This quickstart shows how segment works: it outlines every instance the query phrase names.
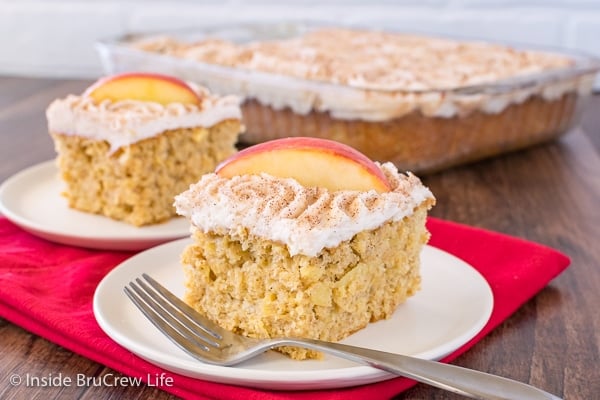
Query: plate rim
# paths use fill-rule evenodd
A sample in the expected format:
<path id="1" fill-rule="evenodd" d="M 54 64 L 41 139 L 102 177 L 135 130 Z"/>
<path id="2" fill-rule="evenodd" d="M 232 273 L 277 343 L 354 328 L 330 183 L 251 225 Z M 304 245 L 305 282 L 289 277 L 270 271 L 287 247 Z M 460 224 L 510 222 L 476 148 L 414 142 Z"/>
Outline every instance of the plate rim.
<path id="1" fill-rule="evenodd" d="M 143 354 L 139 350 L 140 346 L 130 345 L 136 340 L 112 329 L 109 322 L 105 320 L 101 308 L 102 294 L 110 284 L 111 280 L 124 269 L 129 268 L 136 263 L 135 257 L 151 256 L 154 252 L 166 251 L 167 247 L 176 246 L 182 249 L 187 243 L 191 243 L 191 238 L 184 238 L 157 246 L 140 253 L 120 263 L 103 278 L 96 288 L 93 298 L 93 313 L 98 324 L 107 336 L 117 344 L 152 364 L 188 377 L 221 383 L 240 385 L 262 389 L 283 390 L 332 389 L 374 383 L 398 376 L 372 367 L 359 364 L 335 369 L 309 370 L 269 370 L 266 377 L 256 377 L 266 373 L 258 369 L 238 367 L 225 367 L 206 364 L 193 360 L 183 360 L 176 355 L 166 354 L 162 351 L 145 347 Z M 483 275 L 471 265 L 450 253 L 430 245 L 425 245 L 423 251 L 433 251 L 451 259 L 470 271 L 477 279 L 486 293 L 484 314 L 480 315 L 476 325 L 468 330 L 468 334 L 464 333 L 449 341 L 451 349 L 435 358 L 428 356 L 418 358 L 440 359 L 455 351 L 475 337 L 488 323 L 494 308 L 494 298 L 492 289 Z M 235 371 L 235 374 L 218 374 L 224 370 Z M 313 378 L 320 373 L 324 373 L 320 379 Z M 430 349 L 420 353 L 430 353 Z"/>
<path id="2" fill-rule="evenodd" d="M 19 198 L 25 198 L 27 191 L 18 190 L 18 186 L 40 176 L 40 181 L 55 184 L 61 184 L 58 175 L 59 171 L 54 160 L 48 160 L 27 167 L 10 176 L 0 184 L 0 214 L 23 229 L 39 237 L 58 243 L 107 250 L 144 250 L 169 241 L 178 239 L 189 235 L 189 225 L 186 224 L 186 229 L 176 233 L 172 227 L 173 232 L 162 232 L 157 228 L 165 225 L 159 224 L 137 227 L 139 235 L 133 236 L 119 230 L 119 226 L 125 226 L 128 230 L 135 227 L 124 222 L 110 219 L 104 216 L 71 209 L 65 204 L 66 210 L 76 218 L 79 213 L 84 214 L 86 218 L 98 218 L 115 225 L 113 236 L 93 234 L 93 230 L 71 233 L 30 218 L 22 213 L 18 208 L 11 205 Z M 60 196 L 60 193 L 54 193 L 50 195 Z M 175 219 L 164 222 L 169 223 Z"/>

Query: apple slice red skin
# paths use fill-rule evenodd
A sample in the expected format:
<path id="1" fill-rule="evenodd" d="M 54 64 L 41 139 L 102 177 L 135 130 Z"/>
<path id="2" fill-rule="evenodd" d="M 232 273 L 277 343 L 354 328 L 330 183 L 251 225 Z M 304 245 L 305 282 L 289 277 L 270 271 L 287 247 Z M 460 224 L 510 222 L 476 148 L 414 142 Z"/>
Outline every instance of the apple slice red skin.
<path id="1" fill-rule="evenodd" d="M 175 102 L 191 104 L 198 104 L 202 101 L 202 97 L 189 85 L 184 81 L 176 77 L 157 73 L 147 72 L 126 72 L 100 78 L 93 84 L 85 90 L 82 97 L 88 97 L 93 99 L 98 102 L 108 99 L 112 101 L 127 100 L 153 101 L 164 105 Z M 154 83 L 156 85 L 168 85 L 176 91 L 180 96 L 164 99 L 159 94 L 153 98 L 152 93 L 132 91 L 130 94 L 124 95 L 120 92 L 110 92 L 116 87 L 121 90 L 128 85 L 135 84 L 139 85 L 141 80 L 142 84 L 146 80 L 146 85 Z M 121 84 L 121 88 L 117 87 Z"/>
<path id="2" fill-rule="evenodd" d="M 253 157 L 260 157 L 263 153 L 286 152 L 286 151 L 303 153 L 306 167 L 310 168 L 311 154 L 329 154 L 333 160 L 338 156 L 345 162 L 351 161 L 355 163 L 358 171 L 362 170 L 369 174 L 368 178 L 372 180 L 372 187 L 361 185 L 354 187 L 350 184 L 346 187 L 336 187 L 331 190 L 347 189 L 352 190 L 364 190 L 373 189 L 380 193 L 390 191 L 391 189 L 386 177 L 378 166 L 366 156 L 354 148 L 336 141 L 311 137 L 290 137 L 261 143 L 244 149 L 218 165 L 215 171 L 219 176 L 231 177 L 245 173 L 243 166 L 241 172 L 238 167 L 243 162 Z M 277 172 L 277 165 L 272 168 L 266 168 L 263 172 L 281 177 Z M 300 183 L 305 184 L 297 175 L 288 177 L 296 178 Z M 320 186 L 317 184 L 308 184 L 308 186 Z M 317 173 L 326 173 L 326 171 L 317 171 Z M 256 173 L 259 171 L 249 171 L 249 173 Z M 348 178 L 344 176 L 342 180 Z"/>

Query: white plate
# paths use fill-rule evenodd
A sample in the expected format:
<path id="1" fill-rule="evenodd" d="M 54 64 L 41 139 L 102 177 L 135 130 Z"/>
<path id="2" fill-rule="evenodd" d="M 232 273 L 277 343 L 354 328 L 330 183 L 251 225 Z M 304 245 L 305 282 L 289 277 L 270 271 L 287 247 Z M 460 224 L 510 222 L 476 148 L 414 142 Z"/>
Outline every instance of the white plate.
<path id="1" fill-rule="evenodd" d="M 58 170 L 52 160 L 22 170 L 0 185 L 0 212 L 14 223 L 33 234 L 49 240 L 65 244 L 94 248 L 118 250 L 142 250 L 175 239 L 181 238 L 189 235 L 189 222 L 183 218 L 174 218 L 165 223 L 139 227 L 98 215 L 82 212 L 69 208 L 66 199 L 61 196 L 63 185 L 58 175 Z"/>
<path id="2" fill-rule="evenodd" d="M 322 360 L 295 361 L 272 351 L 233 367 L 221 367 L 202 363 L 189 356 L 160 333 L 127 298 L 123 291 L 124 286 L 145 271 L 182 298 L 184 276 L 178 258 L 189 239 L 183 239 L 149 249 L 125 261 L 109 273 L 101 282 L 95 292 L 93 306 L 96 319 L 102 329 L 117 343 L 150 362 L 171 371 L 184 375 L 216 382 L 278 390 L 321 389 L 354 386 L 389 379 L 392 375 L 374 368 L 327 356 Z M 427 245 L 422 252 L 422 290 L 399 307 L 391 319 L 374 323 L 345 339 L 344 343 L 428 359 L 440 359 L 461 346 L 477 334 L 489 320 L 493 306 L 493 298 L 491 290 L 485 279 L 472 267 L 456 257 Z"/>

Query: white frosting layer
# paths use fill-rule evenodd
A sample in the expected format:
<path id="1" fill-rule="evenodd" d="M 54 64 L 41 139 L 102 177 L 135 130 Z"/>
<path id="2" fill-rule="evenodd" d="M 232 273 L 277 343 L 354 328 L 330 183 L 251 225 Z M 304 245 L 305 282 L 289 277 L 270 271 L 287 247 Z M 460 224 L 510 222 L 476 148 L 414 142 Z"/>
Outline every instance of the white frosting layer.
<path id="1" fill-rule="evenodd" d="M 547 100 L 554 100 L 569 92 L 590 93 L 594 77 L 590 74 L 532 85 L 540 75 L 555 71 L 568 71 L 575 61 L 563 55 L 536 51 L 523 51 L 495 44 L 459 41 L 439 38 L 380 32 L 332 28 L 315 30 L 302 36 L 287 39 L 255 42 L 240 44 L 211 38 L 188 44 L 169 37 L 152 38 L 132 44 L 139 49 L 236 69 L 227 72 L 228 79 L 208 68 L 189 69 L 189 75 L 220 93 L 230 93 L 256 100 L 275 109 L 291 108 L 295 113 L 304 115 L 313 111 L 328 112 L 337 119 L 360 119 L 370 121 L 385 121 L 417 111 L 428 117 L 448 118 L 467 114 L 475 110 L 493 114 L 501 112 L 510 105 L 521 103 L 536 94 Z M 476 85 L 489 85 L 492 90 L 498 81 L 523 78 L 528 84 L 522 87 L 515 83 L 508 84 L 511 90 L 494 93 L 484 89 L 471 94 L 451 90 Z"/>
<path id="2" fill-rule="evenodd" d="M 199 105 L 178 103 L 163 105 L 159 103 L 127 100 L 113 102 L 106 100 L 96 105 L 91 98 L 70 95 L 63 99 L 58 99 L 51 103 L 46 112 L 48 123 L 48 128 L 50 132 L 84 137 L 96 140 L 104 140 L 109 142 L 112 153 L 119 148 L 160 134 L 166 131 L 180 128 L 205 127 L 210 127 L 228 119 L 241 119 L 240 99 L 234 96 L 220 97 L 214 97 L 202 92 L 202 101 Z"/>
<path id="3" fill-rule="evenodd" d="M 352 191 L 339 191 L 331 192 L 324 188 L 304 187 L 295 180 L 274 177 L 266 174 L 238 176 L 230 179 L 221 177 L 214 173 L 203 176 L 199 182 L 190 186 L 189 190 L 175 197 L 175 206 L 178 214 L 188 217 L 195 228 L 205 232 L 232 233 L 243 227 L 251 234 L 285 244 L 291 255 L 300 254 L 315 256 L 323 249 L 333 247 L 362 231 L 374 229 L 389 221 L 396 221 L 412 214 L 415 208 L 426 200 L 433 199 L 432 193 L 413 174 L 401 175 L 391 162 L 380 165 L 392 188 L 390 192 L 378 193 L 374 190 L 366 192 Z"/>

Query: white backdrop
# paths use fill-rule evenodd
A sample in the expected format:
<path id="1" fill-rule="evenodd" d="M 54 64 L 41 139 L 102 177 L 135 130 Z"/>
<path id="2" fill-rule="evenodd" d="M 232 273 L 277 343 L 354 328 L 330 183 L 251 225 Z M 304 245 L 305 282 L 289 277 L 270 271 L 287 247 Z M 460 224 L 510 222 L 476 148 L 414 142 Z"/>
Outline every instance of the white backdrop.
<path id="1" fill-rule="evenodd" d="M 218 23 L 274 21 L 310 21 L 355 23 L 383 28 L 389 27 L 402 30 L 438 33 L 563 47 L 580 50 L 600 56 L 600 0 L 390 0 L 279 0 L 173 0 L 129 0 L 125 1 L 103 0 L 37 0 L 0 0 L 0 74 L 65 77 L 96 77 L 102 73 L 100 62 L 93 45 L 97 39 L 134 32 L 196 27 Z"/>

